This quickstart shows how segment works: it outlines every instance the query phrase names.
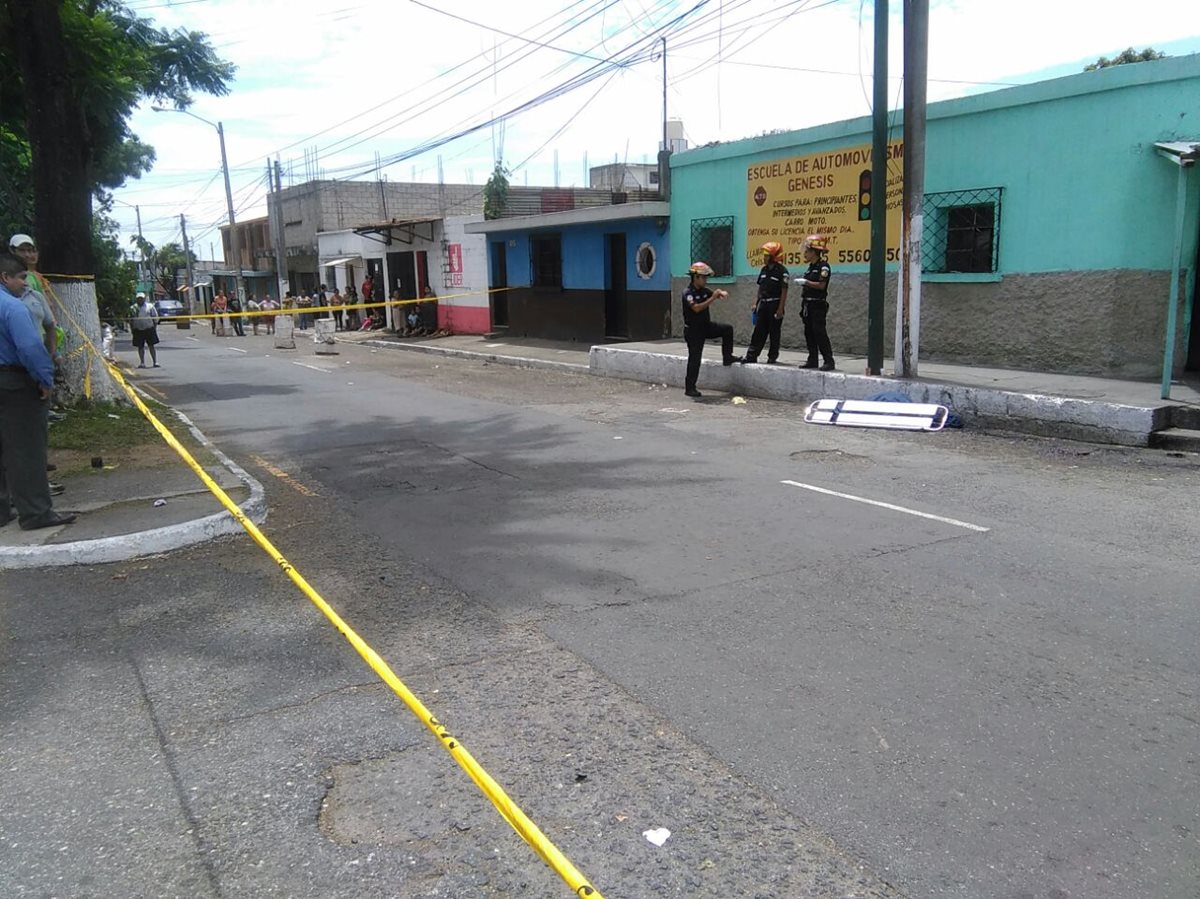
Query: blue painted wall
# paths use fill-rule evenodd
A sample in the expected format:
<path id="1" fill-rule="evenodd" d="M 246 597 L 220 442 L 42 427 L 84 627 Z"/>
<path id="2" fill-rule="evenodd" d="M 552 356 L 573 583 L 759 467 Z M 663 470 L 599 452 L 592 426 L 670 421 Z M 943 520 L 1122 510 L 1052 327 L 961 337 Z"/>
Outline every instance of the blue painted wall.
<path id="1" fill-rule="evenodd" d="M 606 234 L 625 233 L 626 239 L 627 290 L 632 291 L 670 291 L 669 235 L 660 232 L 656 219 L 633 219 L 613 222 L 568 225 L 553 229 L 521 230 L 489 234 L 489 243 L 503 241 L 505 245 L 508 281 L 511 287 L 527 287 L 531 285 L 530 234 L 557 233 L 561 235 L 563 284 L 564 290 L 606 290 L 608 271 Z M 642 243 L 651 243 L 657 255 L 657 265 L 651 279 L 640 278 L 636 265 L 636 254 Z"/>
<path id="2" fill-rule="evenodd" d="M 933 192 L 1002 186 L 999 266 L 1001 274 L 1120 269 L 1170 270 L 1173 245 L 1177 167 L 1154 153 L 1155 141 L 1200 139 L 1200 54 L 1108 69 L 929 105 L 926 191 Z M 746 167 L 754 163 L 870 142 L 870 120 L 863 118 L 690 151 L 672 159 L 672 254 L 676 276 L 687 270 L 691 219 L 733 215 L 735 219 L 735 276 L 753 275 L 745 260 Z M 1200 172 L 1192 171 L 1183 265 L 1194 267 L 1200 211 Z M 842 265 L 842 272 L 867 271 L 867 266 Z"/>

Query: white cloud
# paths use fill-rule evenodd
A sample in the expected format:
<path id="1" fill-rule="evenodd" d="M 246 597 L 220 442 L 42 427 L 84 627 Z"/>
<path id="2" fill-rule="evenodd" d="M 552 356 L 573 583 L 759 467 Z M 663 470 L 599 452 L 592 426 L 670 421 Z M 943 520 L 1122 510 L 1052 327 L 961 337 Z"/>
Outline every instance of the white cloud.
<path id="1" fill-rule="evenodd" d="M 301 0 L 209 0 L 146 12 L 164 25 L 210 32 L 220 53 L 240 66 L 230 97 L 198 97 L 192 111 L 225 127 L 236 203 L 250 202 L 243 215 L 263 214 L 261 196 L 267 158 L 280 149 L 302 179 L 305 148 L 319 147 L 319 165 L 332 175 L 407 149 L 508 108 L 594 65 L 589 60 L 503 38 L 403 0 L 340 0 L 329 8 Z M 669 43 L 669 115 L 683 119 L 690 140 L 698 144 L 863 115 L 869 111 L 873 1 L 866 1 L 860 30 L 858 0 L 782 2 L 769 0 L 709 0 L 701 14 L 715 16 L 711 23 Z M 977 82 L 1029 80 L 1020 76 L 1063 64 L 1079 64 L 1129 46 L 1160 45 L 1179 37 L 1179 0 L 1142 0 L 1135 15 L 1100 15 L 1090 0 L 940 0 L 934 0 L 930 25 L 930 78 Z M 574 115 L 577 119 L 514 177 L 516 182 L 551 183 L 556 148 L 563 185 L 584 183 L 584 154 L 593 166 L 620 158 L 654 160 L 661 131 L 661 65 L 652 59 L 622 71 L 583 109 L 600 81 L 511 119 L 505 128 L 504 157 L 512 165 L 531 155 Z M 147 237 L 161 243 L 178 233 L 178 213 L 186 206 L 193 237 L 224 219 L 225 204 L 215 132 L 189 117 L 144 110 L 135 115 L 132 127 L 159 152 L 155 172 L 116 194 L 124 203 L 141 204 Z M 696 0 L 621 0 L 574 31 L 549 41 L 559 47 L 603 57 L 693 4 Z M 386 172 L 391 180 L 435 180 L 439 153 L 447 180 L 483 182 L 491 169 L 493 132 L 486 129 L 419 158 L 396 164 Z M 542 32 L 534 23 L 569 10 L 600 9 L 602 3 L 529 0 L 518 5 L 462 0 L 446 10 L 532 39 Z M 900 2 L 892 2 L 890 54 L 893 75 L 900 72 Z M 932 79 L 931 101 L 987 88 Z M 135 229 L 133 209 L 118 206 L 118 218 L 129 233 Z M 476 85 L 450 88 L 472 72 Z M 888 93 L 895 99 L 900 82 L 892 80 Z M 208 235 L 198 242 L 206 256 Z"/>

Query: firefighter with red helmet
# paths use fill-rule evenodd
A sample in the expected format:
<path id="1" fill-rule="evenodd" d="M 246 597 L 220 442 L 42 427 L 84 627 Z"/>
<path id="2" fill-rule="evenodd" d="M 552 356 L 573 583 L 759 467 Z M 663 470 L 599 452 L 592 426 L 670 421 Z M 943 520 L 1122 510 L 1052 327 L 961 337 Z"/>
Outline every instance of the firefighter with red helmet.
<path id="1" fill-rule="evenodd" d="M 763 245 L 764 264 L 757 279 L 758 291 L 756 300 L 752 307 L 755 324 L 749 348 L 743 360 L 748 364 L 756 362 L 769 337 L 768 364 L 776 364 L 780 351 L 781 331 L 787 299 L 789 274 L 782 263 L 784 252 L 783 245 L 777 241 L 770 241 Z"/>
<path id="2" fill-rule="evenodd" d="M 808 360 L 801 368 L 818 369 L 818 356 L 823 357 L 825 363 L 819 367 L 823 371 L 835 371 L 835 366 L 831 345 L 826 326 L 829 305 L 827 300 L 831 269 L 826 256 L 828 249 L 828 239 L 818 235 L 810 235 L 804 242 L 804 258 L 809 266 L 804 277 L 795 279 L 795 283 L 801 286 L 801 313 L 804 323 L 804 331 L 808 352 Z"/>
<path id="3" fill-rule="evenodd" d="M 723 364 L 729 366 L 742 360 L 733 356 L 733 329 L 731 325 L 716 323 L 711 320 L 709 308 L 716 300 L 729 296 L 726 291 L 718 289 L 714 291 L 707 286 L 707 280 L 715 271 L 705 262 L 695 261 L 689 268 L 689 284 L 682 294 L 682 305 L 685 341 L 688 347 L 688 357 L 685 384 L 685 395 L 692 397 L 701 397 L 696 385 L 701 366 L 704 345 L 707 340 L 719 338 L 722 342 Z"/>

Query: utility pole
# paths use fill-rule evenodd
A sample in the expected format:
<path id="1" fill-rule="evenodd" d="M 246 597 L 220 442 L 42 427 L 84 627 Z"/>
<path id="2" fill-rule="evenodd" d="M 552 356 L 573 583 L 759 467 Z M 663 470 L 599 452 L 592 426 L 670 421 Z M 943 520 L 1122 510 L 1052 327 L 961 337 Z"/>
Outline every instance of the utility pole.
<path id="1" fill-rule="evenodd" d="M 235 292 L 240 302 L 245 303 L 245 292 L 242 274 L 240 236 L 236 226 L 234 207 L 233 203 L 223 127 L 223 123 L 217 122 L 217 128 L 219 139 L 229 224 L 231 249 L 234 260 L 235 284 Z"/>
<path id="2" fill-rule="evenodd" d="M 275 185 L 268 206 L 271 220 L 277 272 L 277 299 L 281 302 L 289 287 L 288 272 L 286 266 L 286 259 L 284 235 L 284 222 L 281 193 L 282 174 L 280 162 L 278 158 L 274 161 L 274 178 L 268 180 Z"/>
<path id="3" fill-rule="evenodd" d="M 887 213 L 887 167 L 888 39 L 888 0 L 875 0 L 875 22 L 873 96 L 873 127 L 871 195 L 871 225 L 868 324 L 868 351 L 867 374 L 878 375 L 882 374 L 884 343 L 884 300 L 887 241 L 886 227 Z"/>
<path id="4" fill-rule="evenodd" d="M 918 377 L 921 304 L 923 205 L 925 163 L 928 26 L 928 0 L 904 0 L 903 139 L 903 190 L 901 275 L 898 299 L 894 374 L 907 378 Z"/>
<path id="5" fill-rule="evenodd" d="M 668 134 L 668 87 L 667 64 L 667 48 L 666 37 L 661 38 L 662 52 L 662 146 L 658 155 L 659 177 L 659 195 L 662 200 L 670 200 L 670 170 L 669 159 L 671 155 Z"/>
<path id="6" fill-rule="evenodd" d="M 184 214 L 180 213 L 180 221 L 183 249 L 185 255 L 188 298 L 188 307 L 189 313 L 195 313 L 195 306 L 194 302 L 195 298 L 194 291 L 195 285 L 193 267 L 189 243 L 186 228 L 186 220 Z M 190 327 L 190 320 L 187 326 Z"/>
<path id="7" fill-rule="evenodd" d="M 144 242 L 140 212 L 140 205 L 135 205 L 135 209 L 137 220 L 139 257 L 138 255 L 138 278 L 139 282 L 146 280 L 144 272 L 145 265 Z"/>

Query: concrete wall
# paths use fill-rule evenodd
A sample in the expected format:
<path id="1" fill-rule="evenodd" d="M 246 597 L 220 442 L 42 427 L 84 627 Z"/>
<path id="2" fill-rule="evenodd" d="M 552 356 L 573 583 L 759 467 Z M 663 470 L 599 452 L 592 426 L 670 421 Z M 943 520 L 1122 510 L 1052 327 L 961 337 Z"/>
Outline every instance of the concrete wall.
<path id="1" fill-rule="evenodd" d="M 996 283 L 931 283 L 924 285 L 921 342 L 921 357 L 934 361 L 1029 370 L 1144 379 L 1158 378 L 1161 368 L 1169 273 L 1136 270 L 1119 272 L 1072 272 L 1008 276 Z M 866 356 L 868 275 L 836 273 L 831 285 L 828 327 L 835 355 Z M 713 319 L 734 324 L 736 341 L 748 345 L 752 332 L 749 309 L 757 293 L 752 279 L 740 278 L 723 286 L 731 296 L 712 305 Z M 798 295 L 789 300 L 783 331 L 784 346 L 805 347 Z M 895 322 L 896 274 L 890 273 L 885 285 L 885 351 L 890 359 Z M 677 277 L 673 281 L 673 336 L 683 337 L 679 297 L 689 281 Z M 1181 360 L 1187 337 L 1181 324 L 1175 358 Z"/>
<path id="2" fill-rule="evenodd" d="M 923 358 L 1082 373 L 1153 377 L 1160 366 L 1174 231 L 1177 167 L 1155 154 L 1155 141 L 1200 138 L 1200 54 L 1109 69 L 930 105 L 926 191 L 931 192 L 1002 187 L 998 272 L 993 275 L 925 275 L 922 321 Z M 746 262 L 747 165 L 870 142 L 870 123 L 866 118 L 695 150 L 672 158 L 672 255 L 674 274 L 682 275 L 690 254 L 690 222 L 697 218 L 733 215 L 736 310 L 714 309 L 745 331 L 754 270 Z M 840 264 L 835 258 L 829 325 L 835 351 L 859 353 L 865 347 L 866 265 Z M 1185 290 L 1181 294 L 1180 334 L 1193 303 L 1200 216 L 1200 175 L 1193 173 L 1184 235 Z M 788 345 L 803 345 L 795 315 L 784 328 Z M 895 291 L 894 265 L 888 275 L 889 302 Z M 890 349 L 893 332 L 890 322 L 884 339 Z"/>

